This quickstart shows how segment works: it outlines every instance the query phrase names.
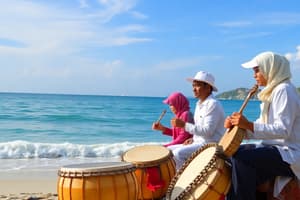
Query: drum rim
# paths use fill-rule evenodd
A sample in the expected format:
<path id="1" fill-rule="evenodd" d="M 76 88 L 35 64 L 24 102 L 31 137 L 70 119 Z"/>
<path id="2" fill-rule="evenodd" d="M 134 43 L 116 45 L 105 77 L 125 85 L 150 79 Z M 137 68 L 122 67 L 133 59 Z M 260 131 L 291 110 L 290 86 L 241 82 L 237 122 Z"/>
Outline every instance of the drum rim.
<path id="1" fill-rule="evenodd" d="M 225 133 L 222 137 L 218 143 L 219 146 L 221 146 L 224 154 L 225 155 L 228 157 L 232 156 L 238 149 L 244 138 L 244 133 L 245 131 L 242 132 L 242 128 L 239 132 L 237 131 L 233 136 L 229 135 L 228 135 L 230 131 L 234 129 L 239 129 L 239 127 L 238 126 L 234 126 L 231 130 L 227 131 Z M 227 141 L 228 140 L 230 141 Z"/>
<path id="2" fill-rule="evenodd" d="M 201 152 L 210 147 L 216 147 L 216 152 L 210 160 L 208 164 L 202 170 L 194 179 L 175 199 L 175 200 L 179 200 L 184 199 L 185 195 L 190 193 L 190 191 L 200 182 L 204 180 L 202 179 L 208 175 L 208 173 L 205 173 L 205 170 L 215 168 L 217 164 L 216 162 L 217 158 L 222 158 L 222 147 L 220 146 L 216 143 L 208 143 L 206 144 L 205 144 L 197 150 L 186 160 L 182 166 L 175 175 L 170 183 L 166 193 L 166 199 L 171 199 L 171 194 L 177 181 L 180 177 L 183 172 L 193 160 L 196 156 L 198 156 Z M 220 154 L 221 156 L 218 155 Z"/>
<path id="3" fill-rule="evenodd" d="M 86 166 L 85 170 L 83 167 L 82 169 L 78 168 L 69 168 L 68 170 L 68 166 L 72 166 L 74 165 L 69 165 L 65 166 L 58 170 L 58 176 L 63 177 L 87 177 L 105 175 L 115 175 L 133 172 L 136 168 L 132 163 L 126 162 L 107 162 L 108 163 L 115 163 L 122 164 L 124 165 L 113 166 L 109 166 L 109 168 L 101 168 L 97 167 L 91 168 L 93 167 L 87 168 Z M 84 164 L 89 164 L 87 163 L 81 163 Z M 100 163 L 102 164 L 105 163 L 105 162 Z M 95 164 L 97 163 L 93 163 L 91 164 Z"/>
<path id="4" fill-rule="evenodd" d="M 156 166 L 157 166 L 158 163 L 164 162 L 168 160 L 173 157 L 173 154 L 171 150 L 163 146 L 157 145 L 144 145 L 140 146 L 135 146 L 138 147 L 148 147 L 152 146 L 159 147 L 163 147 L 161 148 L 168 151 L 168 154 L 165 156 L 161 158 L 155 160 L 149 161 L 139 161 L 125 160 L 125 158 L 124 158 L 127 152 L 132 151 L 134 148 L 128 150 L 123 153 L 121 160 L 127 162 L 133 163 L 136 167 L 143 168 L 151 167 Z"/>

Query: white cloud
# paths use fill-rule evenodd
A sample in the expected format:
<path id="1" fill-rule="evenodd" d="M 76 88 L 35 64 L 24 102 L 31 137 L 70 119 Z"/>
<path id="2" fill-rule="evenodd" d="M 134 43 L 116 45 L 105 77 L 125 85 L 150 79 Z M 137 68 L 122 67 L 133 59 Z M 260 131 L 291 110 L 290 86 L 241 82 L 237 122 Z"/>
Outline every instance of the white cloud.
<path id="1" fill-rule="evenodd" d="M 103 22 L 101 23 L 106 23 L 112 19 L 114 17 L 121 14 L 130 12 L 135 6 L 136 6 L 137 2 L 136 0 L 99 0 L 99 3 L 105 8 L 89 14 L 88 13 L 88 17 L 91 18 L 97 18 L 99 21 L 99 19 Z"/>
<path id="2" fill-rule="evenodd" d="M 132 17 L 132 13 L 141 14 L 138 23 L 144 14 L 133 11 L 137 3 L 135 0 L 103 1 L 93 2 L 86 0 L 78 0 L 76 4 L 64 5 L 65 2 L 45 1 L 11 0 L 1 2 L 0 11 L 0 18 L 5 20 L 0 20 L 0 48 L 1 70 L 0 77 L 5 83 L 0 86 L 0 91 L 48 92 L 85 93 L 91 93 L 99 91 L 109 91 L 109 88 L 120 87 L 113 83 L 117 79 L 133 81 L 132 77 L 128 78 L 127 73 L 135 75 L 135 71 L 128 66 L 116 55 L 110 58 L 101 57 L 101 52 L 107 47 L 123 46 L 138 43 L 152 42 L 152 38 L 140 36 L 150 31 L 145 25 L 137 23 L 137 17 Z M 122 23 L 118 23 L 118 26 L 109 23 L 111 19 L 120 15 L 128 15 L 130 19 Z M 108 88 L 107 84 L 112 84 Z"/>
<path id="3" fill-rule="evenodd" d="M 2 44 L 2 50 L 7 50 L 7 53 L 20 52 L 26 54 L 57 54 L 61 53 L 65 54 L 83 50 L 85 46 L 93 43 L 106 46 L 125 45 L 132 43 L 152 41 L 150 39 L 136 36 L 136 33 L 141 33 L 147 31 L 144 25 L 136 24 L 133 25 L 127 24 L 117 27 L 106 26 L 100 22 L 103 20 L 106 21 L 117 15 L 126 12 L 135 6 L 135 1 L 100 1 L 107 6 L 97 11 L 102 14 L 100 18 L 89 18 L 90 14 L 85 14 L 73 8 L 58 8 L 53 5 L 37 3 L 26 1 L 12 1 L 1 4 L 0 11 L 0 17 L 7 20 L 1 20 L 0 25 L 0 38 L 8 39 L 14 41 L 24 44 L 24 48 L 13 49 L 9 47 L 6 49 Z M 87 1 L 80 1 L 82 6 Z M 130 36 L 131 33 L 135 33 L 135 36 Z"/>
<path id="4" fill-rule="evenodd" d="M 80 8 L 88 8 L 89 6 L 89 5 L 86 0 L 79 0 Z"/>
<path id="5" fill-rule="evenodd" d="M 141 38 L 125 37 L 119 37 L 117 38 L 111 38 L 113 39 L 109 40 L 109 44 L 112 45 L 120 46 L 125 45 L 132 44 L 132 43 L 149 42 L 153 40 L 149 38 Z M 101 43 L 104 44 L 106 43 Z"/>
<path id="6" fill-rule="evenodd" d="M 270 12 L 266 13 L 255 13 L 257 14 L 251 16 L 251 18 L 248 18 L 244 20 L 239 19 L 239 20 L 226 21 L 224 22 L 218 23 L 215 25 L 224 28 L 242 28 L 255 27 L 264 26 L 269 25 L 267 26 L 288 25 L 299 25 L 300 23 L 300 15 L 299 13 L 285 12 Z"/>
<path id="7" fill-rule="evenodd" d="M 247 27 L 252 25 L 253 23 L 250 21 L 227 21 L 229 22 L 224 22 L 216 24 L 218 26 L 226 28 L 230 28 L 243 27 Z"/>
<path id="8" fill-rule="evenodd" d="M 132 11 L 130 12 L 132 16 L 133 16 L 137 19 L 142 19 L 140 20 L 146 19 L 149 17 L 144 14 L 136 11 Z"/>
<path id="9" fill-rule="evenodd" d="M 276 34 L 280 30 L 281 30 L 283 26 L 298 26 L 300 23 L 300 14 L 291 12 L 265 12 L 263 13 L 257 13 L 253 15 L 248 16 L 241 19 L 239 16 L 238 21 L 234 19 L 229 21 L 224 21 L 219 23 L 215 23 L 214 26 L 222 29 L 218 30 L 227 36 L 228 36 L 227 40 L 236 40 L 267 37 Z"/>
<path id="10" fill-rule="evenodd" d="M 273 34 L 272 32 L 254 32 L 252 33 L 243 33 L 245 34 L 237 33 L 231 33 L 229 37 L 226 39 L 231 40 L 238 40 L 245 39 L 256 38 L 260 38 L 269 36 Z"/>
<path id="11" fill-rule="evenodd" d="M 300 69 L 300 46 L 299 44 L 296 48 L 296 52 L 289 52 L 285 54 L 285 55 L 290 62 L 292 70 L 295 69 Z"/>
<path id="12" fill-rule="evenodd" d="M 171 60 L 163 61 L 157 64 L 153 67 L 153 70 L 161 72 L 162 71 L 166 72 L 164 71 L 174 71 L 182 69 L 193 66 L 196 66 L 200 64 L 203 58 L 198 57 L 194 57 L 192 58 L 185 58 L 175 59 Z"/>
<path id="13" fill-rule="evenodd" d="M 146 32 L 147 30 L 148 29 L 144 26 L 137 24 L 131 24 L 126 26 L 120 27 L 119 27 L 115 30 L 120 33 L 135 32 Z"/>
<path id="14" fill-rule="evenodd" d="M 287 12 L 268 12 L 270 13 L 262 14 L 259 18 L 261 19 L 256 21 L 259 22 L 260 20 L 260 24 L 277 25 L 299 25 L 300 23 L 300 15 L 299 13 Z"/>

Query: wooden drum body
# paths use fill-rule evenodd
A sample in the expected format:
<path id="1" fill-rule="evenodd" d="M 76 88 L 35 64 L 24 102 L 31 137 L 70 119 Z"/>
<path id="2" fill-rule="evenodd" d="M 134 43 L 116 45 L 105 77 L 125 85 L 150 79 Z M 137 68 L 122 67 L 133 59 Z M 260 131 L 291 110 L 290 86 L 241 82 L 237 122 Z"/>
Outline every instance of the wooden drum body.
<path id="1" fill-rule="evenodd" d="M 192 156 L 186 161 L 182 167 L 175 176 L 170 185 L 167 192 L 166 197 L 167 200 L 214 200 L 224 199 L 230 187 L 231 182 L 231 178 L 230 169 L 227 163 L 217 155 L 222 151 L 218 145 L 214 143 L 204 145 L 204 146 L 192 154 Z"/>
<path id="2" fill-rule="evenodd" d="M 226 131 L 219 142 L 219 144 L 223 149 L 223 154 L 227 156 L 227 157 L 231 157 L 238 149 L 244 138 L 245 133 L 246 135 L 246 130 L 238 127 L 239 126 L 235 126 L 230 129 L 231 130 Z"/>
<path id="3" fill-rule="evenodd" d="M 70 165 L 63 167 L 58 171 L 59 179 L 57 184 L 58 196 L 58 200 L 128 200 L 136 200 L 138 193 L 138 187 L 136 178 L 134 172 L 135 168 L 133 164 L 124 162 L 104 162 L 102 163 L 90 163 L 86 164 Z"/>
<path id="4" fill-rule="evenodd" d="M 168 188 L 169 184 L 174 176 L 176 172 L 175 163 L 173 159 L 173 155 L 171 151 L 165 147 L 156 145 L 145 145 L 132 148 L 123 154 L 122 158 L 124 161 L 133 163 L 136 167 L 135 172 L 139 186 L 139 192 L 138 199 L 156 199 L 164 197 Z"/>

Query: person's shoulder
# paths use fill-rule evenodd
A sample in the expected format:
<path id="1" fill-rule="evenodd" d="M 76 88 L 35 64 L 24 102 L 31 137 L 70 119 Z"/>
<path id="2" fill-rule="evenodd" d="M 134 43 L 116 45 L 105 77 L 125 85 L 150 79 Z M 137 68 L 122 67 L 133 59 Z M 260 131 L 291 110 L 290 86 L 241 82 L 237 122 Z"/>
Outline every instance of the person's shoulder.
<path id="1" fill-rule="evenodd" d="M 285 82 L 281 83 L 275 87 L 273 91 L 273 95 L 277 96 L 281 96 L 282 98 L 282 94 L 284 96 L 288 96 L 294 98 L 299 99 L 300 97 L 295 86 L 290 82 Z"/>
<path id="2" fill-rule="evenodd" d="M 219 98 L 218 100 L 215 96 L 211 95 L 212 96 L 208 96 L 210 97 L 208 98 L 210 102 L 216 104 L 220 103 Z"/>
<path id="3" fill-rule="evenodd" d="M 181 116 L 185 116 L 190 114 L 192 112 L 189 110 L 185 110 L 187 111 L 183 111 L 181 114 Z"/>
<path id="4" fill-rule="evenodd" d="M 288 81 L 289 82 L 284 82 L 279 84 L 274 88 L 274 92 L 279 92 L 286 91 L 290 93 L 291 92 L 296 92 L 296 88 L 292 83 Z"/>
<path id="5" fill-rule="evenodd" d="M 218 99 L 211 95 L 211 97 L 210 95 L 207 99 L 207 105 L 210 106 L 216 106 L 220 104 L 220 101 Z"/>

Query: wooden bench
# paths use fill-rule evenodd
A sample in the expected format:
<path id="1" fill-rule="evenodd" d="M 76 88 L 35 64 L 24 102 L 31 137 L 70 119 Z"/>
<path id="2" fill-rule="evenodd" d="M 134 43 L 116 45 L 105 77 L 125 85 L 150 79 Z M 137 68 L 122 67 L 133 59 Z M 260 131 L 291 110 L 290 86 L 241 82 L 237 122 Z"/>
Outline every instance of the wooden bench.
<path id="1" fill-rule="evenodd" d="M 299 181 L 296 179 L 292 179 L 292 180 L 288 182 L 281 192 L 278 198 L 273 197 L 273 190 L 274 182 L 267 182 L 258 186 L 257 189 L 260 192 L 266 193 L 266 200 L 300 200 L 300 181 Z"/>

